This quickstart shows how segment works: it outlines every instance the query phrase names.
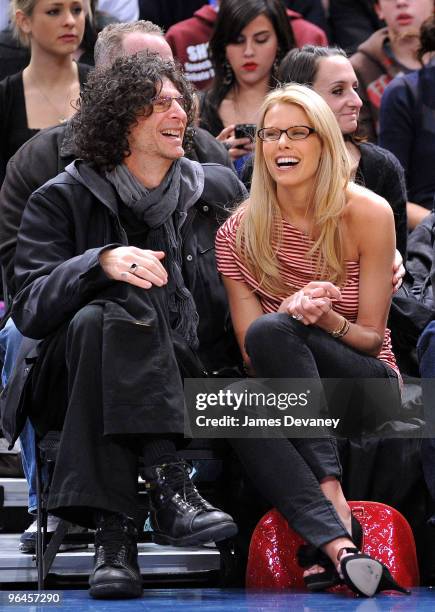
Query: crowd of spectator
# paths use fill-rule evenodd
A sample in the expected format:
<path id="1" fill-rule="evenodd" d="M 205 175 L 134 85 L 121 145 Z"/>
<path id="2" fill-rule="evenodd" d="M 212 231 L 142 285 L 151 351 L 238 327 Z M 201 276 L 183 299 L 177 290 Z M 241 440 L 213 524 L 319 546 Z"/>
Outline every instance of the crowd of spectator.
<path id="1" fill-rule="evenodd" d="M 139 457 L 150 492 L 150 517 L 155 543 L 188 546 L 235 537 L 238 528 L 225 504 L 222 511 L 201 496 L 179 451 L 183 448 L 184 377 L 385 378 L 391 387 L 388 402 L 400 411 L 409 355 L 425 379 L 435 378 L 435 306 L 433 302 L 435 217 L 433 206 L 435 187 L 431 165 L 434 148 L 434 5 L 432 0 L 167 0 L 0 0 L 0 253 L 4 298 L 9 304 L 0 329 L 3 388 L 19 387 L 29 355 L 37 354 L 31 373 L 31 392 L 26 388 L 26 415 L 18 427 L 17 406 L 4 392 L 1 427 L 10 442 L 20 437 L 24 472 L 29 486 L 29 514 L 36 512 L 35 442 L 52 429 L 63 431 L 49 499 L 53 530 L 59 517 L 95 531 L 96 556 L 90 583 L 92 597 L 139 597 L 143 590 L 137 560 L 138 521 L 136 495 Z M 372 596 L 386 587 L 400 589 L 381 562 L 361 554 L 360 526 L 352 519 L 345 495 L 339 445 L 333 440 L 229 439 L 232 461 L 239 462 L 268 505 L 275 506 L 314 549 L 304 576 L 307 587 L 318 591 L 343 582 L 360 595 Z M 400 307 L 407 299 L 409 321 L 421 301 L 429 312 L 429 324 L 404 342 L 388 310 Z M 425 518 L 435 524 L 435 436 L 426 435 L 420 459 L 430 500 Z M 21 537 L 21 552 L 34 552 L 36 527 L 34 522 Z M 424 412 L 428 423 L 434 421 L 431 387 L 423 384 Z M 405 272 L 409 241 L 423 281 L 412 284 L 413 265 Z M 380 580 L 374 585 L 359 574 L 361 557 Z M 432 238 L 422 240 L 423 226 Z"/>

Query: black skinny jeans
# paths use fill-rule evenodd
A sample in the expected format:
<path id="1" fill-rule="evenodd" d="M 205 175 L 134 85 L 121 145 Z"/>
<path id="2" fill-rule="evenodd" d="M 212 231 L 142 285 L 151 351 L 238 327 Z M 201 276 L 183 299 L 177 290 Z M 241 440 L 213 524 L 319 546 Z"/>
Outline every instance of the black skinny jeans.
<path id="1" fill-rule="evenodd" d="M 309 439 L 263 438 L 259 439 L 233 439 L 229 440 L 236 451 L 246 471 L 265 498 L 282 513 L 289 523 L 304 539 L 318 547 L 336 538 L 348 535 L 331 502 L 324 497 L 318 482 L 329 476 L 341 479 L 341 469 L 335 438 Z M 314 326 L 306 326 L 284 313 L 274 313 L 261 316 L 251 324 L 246 335 L 245 346 L 256 375 L 267 378 L 398 378 L 390 367 L 374 357 L 362 354 Z M 395 383 L 391 390 L 395 393 Z"/>

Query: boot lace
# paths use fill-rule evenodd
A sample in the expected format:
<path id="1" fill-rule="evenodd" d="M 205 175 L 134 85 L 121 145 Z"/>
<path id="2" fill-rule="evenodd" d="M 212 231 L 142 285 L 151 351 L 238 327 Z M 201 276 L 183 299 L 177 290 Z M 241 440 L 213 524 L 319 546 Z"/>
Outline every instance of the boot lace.
<path id="1" fill-rule="evenodd" d="M 205 501 L 200 494 L 189 476 L 191 468 L 184 461 L 171 464 L 166 464 L 163 468 L 163 474 L 168 485 L 178 493 L 182 499 L 195 508 L 205 510 L 207 509 Z"/>
<path id="2" fill-rule="evenodd" d="M 104 525 L 100 525 L 97 529 L 96 534 L 96 544 L 98 564 L 117 565 L 124 566 L 128 559 L 128 549 L 135 540 L 129 532 L 129 528 L 126 522 L 122 521 L 119 517 L 109 517 L 104 520 Z"/>

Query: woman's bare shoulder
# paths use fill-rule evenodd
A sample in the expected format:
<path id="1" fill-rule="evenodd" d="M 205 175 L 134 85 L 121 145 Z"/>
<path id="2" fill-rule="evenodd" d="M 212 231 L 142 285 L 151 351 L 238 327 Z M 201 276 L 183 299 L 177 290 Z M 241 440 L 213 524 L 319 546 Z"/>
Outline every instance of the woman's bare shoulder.
<path id="1" fill-rule="evenodd" d="M 394 218 L 392 210 L 387 200 L 370 190 L 352 182 L 348 187 L 347 192 L 347 197 L 345 209 L 345 216 L 352 225 L 355 223 L 359 224 L 363 223 L 366 224 L 376 222 L 387 222 Z"/>
<path id="2" fill-rule="evenodd" d="M 393 245 L 395 240 L 394 217 L 391 207 L 384 198 L 365 188 L 357 185 L 351 184 L 348 189 L 344 217 L 350 248 L 358 251 L 359 255 L 375 253 L 380 249 L 385 249 L 387 244 Z"/>

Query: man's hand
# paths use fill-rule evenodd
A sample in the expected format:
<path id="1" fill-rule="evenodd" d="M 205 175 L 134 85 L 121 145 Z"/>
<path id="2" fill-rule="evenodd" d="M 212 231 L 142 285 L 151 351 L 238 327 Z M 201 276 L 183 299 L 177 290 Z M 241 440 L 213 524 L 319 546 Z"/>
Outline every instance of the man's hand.
<path id="1" fill-rule="evenodd" d="M 401 286 L 406 272 L 405 268 L 403 264 L 403 259 L 399 251 L 396 248 L 394 261 L 393 266 L 393 276 L 392 280 L 393 288 L 393 294 L 396 293 Z"/>
<path id="2" fill-rule="evenodd" d="M 166 270 L 160 261 L 165 257 L 165 253 L 161 251 L 156 251 L 140 249 L 132 246 L 126 247 L 119 247 L 107 250 L 102 253 L 99 258 L 100 264 L 107 276 L 112 279 L 126 282 L 145 289 L 149 289 L 154 285 L 159 287 L 166 284 L 168 279 Z"/>
<path id="3" fill-rule="evenodd" d="M 411 202 L 407 202 L 406 206 L 407 214 L 407 222 L 408 228 L 411 232 L 418 225 L 422 222 L 424 218 L 430 214 L 430 210 L 427 209 L 418 204 Z"/>

